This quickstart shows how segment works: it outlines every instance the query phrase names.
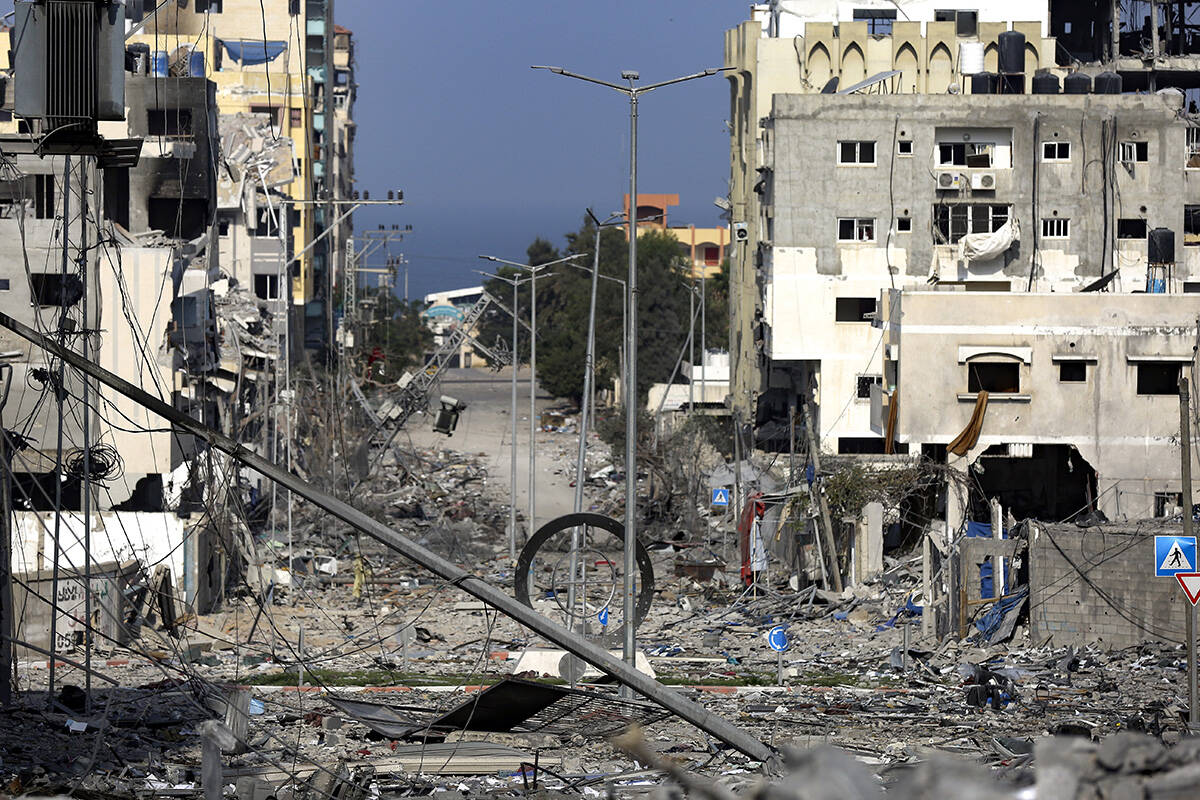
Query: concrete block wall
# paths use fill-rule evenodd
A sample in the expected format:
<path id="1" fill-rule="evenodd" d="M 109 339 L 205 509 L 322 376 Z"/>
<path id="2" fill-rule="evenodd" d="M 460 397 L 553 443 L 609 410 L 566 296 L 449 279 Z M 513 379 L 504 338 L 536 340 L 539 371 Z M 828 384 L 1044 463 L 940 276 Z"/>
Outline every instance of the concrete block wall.
<path id="1" fill-rule="evenodd" d="M 1082 529 L 1069 525 L 1043 525 L 1034 523 L 1029 534 L 1031 640 L 1037 645 L 1049 638 L 1051 646 L 1096 644 L 1109 651 L 1152 641 L 1177 643 L 1183 641 L 1187 600 L 1175 578 L 1154 578 L 1154 535 L 1183 534 L 1179 525 L 1106 526 Z"/>

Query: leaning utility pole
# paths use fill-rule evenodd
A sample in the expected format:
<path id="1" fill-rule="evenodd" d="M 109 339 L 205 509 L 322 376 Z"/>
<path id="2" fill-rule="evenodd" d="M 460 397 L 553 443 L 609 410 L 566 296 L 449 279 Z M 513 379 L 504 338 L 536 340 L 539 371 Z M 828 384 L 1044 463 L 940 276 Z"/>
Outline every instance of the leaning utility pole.
<path id="1" fill-rule="evenodd" d="M 3 407 L 0 405 L 0 468 L 3 472 L 0 476 L 0 706 L 7 706 L 11 703 L 12 669 L 13 661 L 12 638 L 15 634 L 15 617 L 12 604 L 11 573 L 11 451 L 7 430 L 3 429 Z M 0 365 L 0 391 L 5 399 L 12 374 L 11 364 Z"/>
<path id="2" fill-rule="evenodd" d="M 810 458 L 812 462 L 815 478 L 810 490 L 816 494 L 819 508 L 827 569 L 831 589 L 836 592 L 841 592 L 843 587 L 827 500 L 821 487 L 819 446 L 816 431 L 814 427 L 810 401 L 806 399 L 804 405 L 804 418 Z"/>
<path id="3" fill-rule="evenodd" d="M 0 325 L 171 423 L 299 495 L 330 514 L 481 601 L 586 662 L 708 734 L 753 759 L 764 762 L 774 757 L 774 750 L 745 731 L 674 690 L 666 687 L 602 648 L 530 608 L 503 591 L 326 492 L 315 487 L 229 437 L 201 423 L 68 348 L 62 346 L 6 314 L 0 312 Z"/>

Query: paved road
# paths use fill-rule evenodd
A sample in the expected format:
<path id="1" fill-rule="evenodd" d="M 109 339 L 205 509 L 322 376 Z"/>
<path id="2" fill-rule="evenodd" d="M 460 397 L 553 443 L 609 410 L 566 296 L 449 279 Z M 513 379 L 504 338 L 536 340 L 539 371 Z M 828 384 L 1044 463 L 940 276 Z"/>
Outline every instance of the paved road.
<path id="1" fill-rule="evenodd" d="M 507 495 L 511 486 L 511 371 L 507 369 L 494 373 L 485 369 L 450 369 L 443 376 L 441 392 L 468 403 L 454 434 L 449 439 L 432 431 L 430 421 L 422 420 L 409 426 L 413 444 L 427 447 L 436 446 L 484 456 L 491 482 Z M 569 485 L 573 478 L 578 439 L 574 434 L 546 433 L 539 431 L 537 435 L 538 448 L 535 495 L 536 505 L 536 523 L 531 530 L 551 519 L 573 511 L 574 488 Z M 518 525 L 522 526 L 528 513 L 529 435 L 529 373 L 527 368 L 518 371 L 517 499 Z M 535 406 L 539 415 L 545 409 L 557 405 L 559 401 L 539 390 Z"/>

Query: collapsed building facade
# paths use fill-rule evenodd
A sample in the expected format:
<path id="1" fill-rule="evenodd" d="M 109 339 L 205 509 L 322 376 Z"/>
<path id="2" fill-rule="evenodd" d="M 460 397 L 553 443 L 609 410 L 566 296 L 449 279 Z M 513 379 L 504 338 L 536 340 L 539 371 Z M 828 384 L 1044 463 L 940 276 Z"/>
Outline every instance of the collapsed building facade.
<path id="1" fill-rule="evenodd" d="M 733 412 L 760 432 L 758 446 L 786 451 L 797 446 L 777 433 L 811 403 L 814 436 L 829 453 L 887 458 L 905 452 L 943 462 L 976 472 L 986 494 L 1029 516 L 1057 520 L 1091 509 L 1129 520 L 1168 512 L 1179 503 L 1177 381 L 1194 364 L 1200 287 L 1200 130 L 1191 116 L 1191 74 L 1156 35 L 1159 58 L 1130 59 L 1131 8 L 1117 14 L 1123 49 L 1086 52 L 1060 47 L 1052 32 L 1111 29 L 1112 7 L 1098 5 L 1086 21 L 1075 4 L 1022 4 L 960 9 L 917 3 L 843 5 L 781 2 L 758 8 L 755 19 L 726 34 L 726 64 L 732 68 L 733 162 L 730 199 L 736 236 L 731 261 Z M 970 509 L 946 510 L 952 528 Z"/>

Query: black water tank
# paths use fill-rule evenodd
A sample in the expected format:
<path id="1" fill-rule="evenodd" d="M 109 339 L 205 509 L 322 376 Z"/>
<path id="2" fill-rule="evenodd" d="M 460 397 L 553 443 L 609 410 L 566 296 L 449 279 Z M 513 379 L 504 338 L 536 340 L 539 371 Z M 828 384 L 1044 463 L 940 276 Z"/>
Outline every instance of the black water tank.
<path id="1" fill-rule="evenodd" d="M 1025 94 L 1025 76 L 1019 72 L 1015 74 L 1003 74 L 999 76 L 1000 82 L 1000 93 L 1010 95 Z"/>
<path id="2" fill-rule="evenodd" d="M 997 94 L 999 91 L 999 76 L 995 73 L 985 72 L 971 75 L 971 94 Z"/>
<path id="3" fill-rule="evenodd" d="M 1094 82 L 1094 94 L 1122 94 L 1122 80 L 1121 76 L 1113 72 L 1103 72 L 1096 76 Z"/>
<path id="4" fill-rule="evenodd" d="M 1000 33 L 998 37 L 998 71 L 1003 74 L 1020 73 L 1024 72 L 1026 36 L 1018 31 L 1006 31 Z"/>
<path id="5" fill-rule="evenodd" d="M 1032 94 L 1058 94 L 1060 90 L 1060 84 L 1057 76 L 1049 72 L 1038 72 L 1033 77 L 1031 83 Z"/>
<path id="6" fill-rule="evenodd" d="M 1175 264 L 1175 238 L 1174 231 L 1168 228 L 1158 227 L 1149 231 L 1148 238 L 1148 261 L 1152 264 Z"/>
<path id="7" fill-rule="evenodd" d="M 1092 90 L 1092 80 L 1090 76 L 1084 73 L 1075 72 L 1068 75 L 1064 81 L 1064 94 L 1089 94 Z"/>

